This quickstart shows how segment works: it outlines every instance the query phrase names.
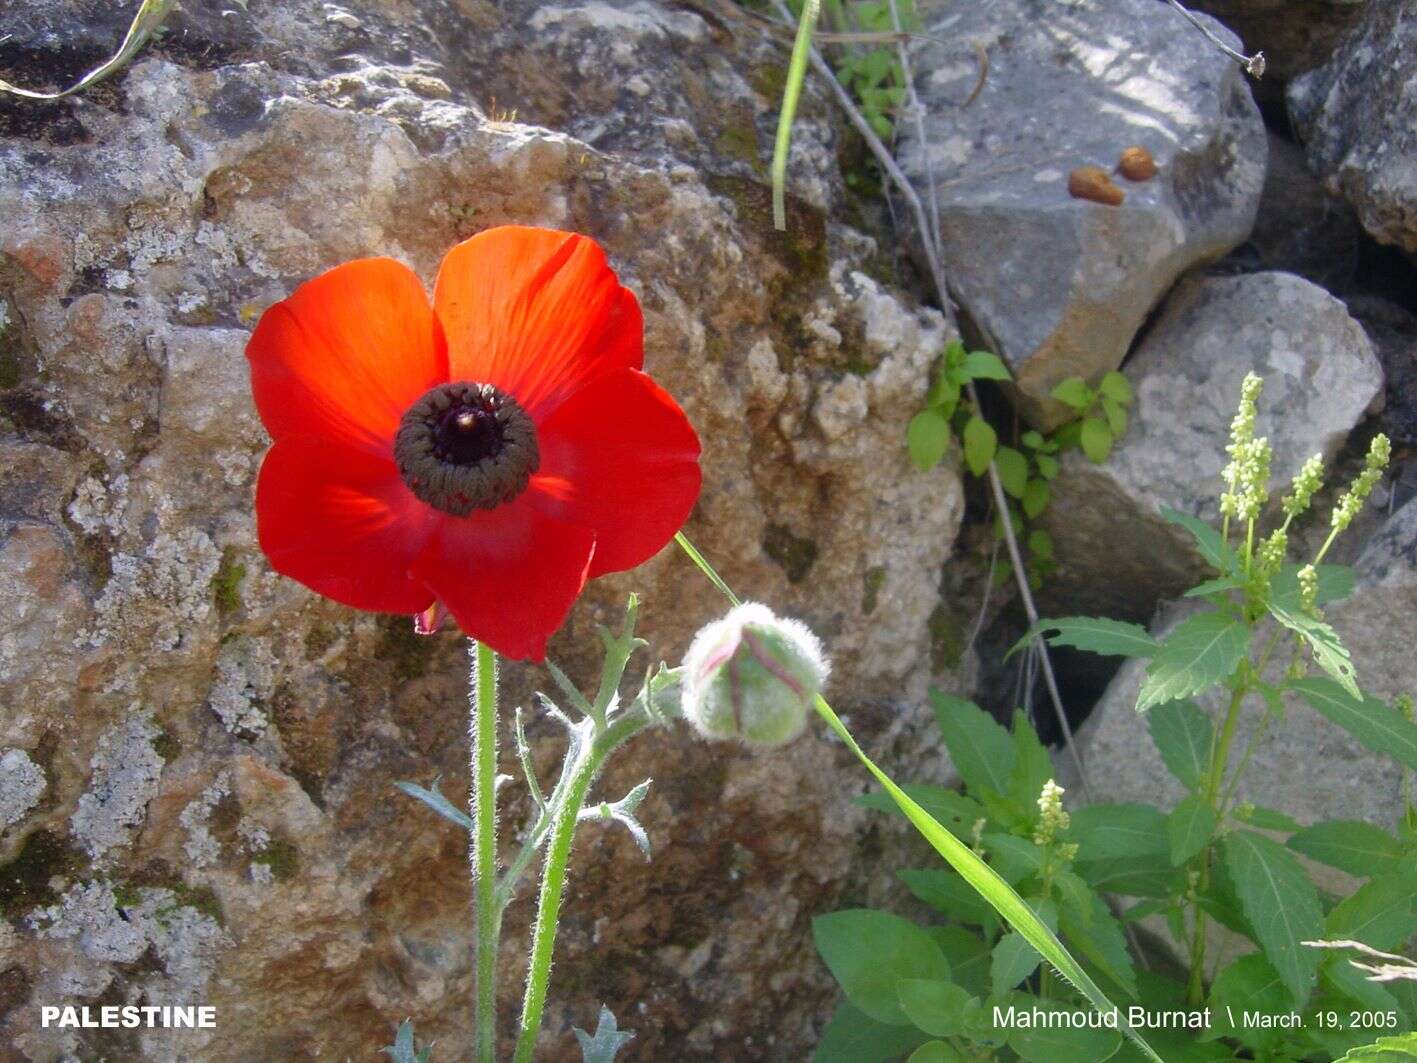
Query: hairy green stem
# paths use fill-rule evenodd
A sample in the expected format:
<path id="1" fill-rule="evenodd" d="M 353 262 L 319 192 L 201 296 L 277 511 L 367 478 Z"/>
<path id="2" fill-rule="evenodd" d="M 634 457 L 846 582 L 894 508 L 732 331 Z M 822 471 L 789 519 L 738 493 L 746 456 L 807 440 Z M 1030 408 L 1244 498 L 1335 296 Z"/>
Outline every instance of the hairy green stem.
<path id="1" fill-rule="evenodd" d="M 495 1063 L 496 1039 L 496 970 L 501 919 L 496 893 L 496 808 L 497 724 L 497 665 L 495 651 L 481 642 L 473 641 L 471 729 L 472 816 L 474 823 L 471 858 L 473 876 L 476 929 L 476 969 L 475 1057 L 478 1063 Z"/>

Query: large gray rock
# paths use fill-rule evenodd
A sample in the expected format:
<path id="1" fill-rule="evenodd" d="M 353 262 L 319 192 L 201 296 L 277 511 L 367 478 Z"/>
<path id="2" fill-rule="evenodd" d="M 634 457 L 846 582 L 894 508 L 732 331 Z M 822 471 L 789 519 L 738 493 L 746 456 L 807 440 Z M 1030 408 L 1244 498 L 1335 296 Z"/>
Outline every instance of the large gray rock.
<path id="1" fill-rule="evenodd" d="M 598 237 L 646 310 L 648 368 L 681 400 L 705 441 L 705 490 L 689 531 L 735 586 L 813 624 L 837 658 L 833 696 L 870 737 L 894 725 L 904 747 L 933 667 L 930 623 L 963 506 L 956 472 L 913 473 L 904 432 L 948 334 L 881 270 L 880 243 L 844 222 L 834 113 L 811 87 L 795 141 L 790 233 L 774 233 L 763 171 L 776 113 L 782 54 L 754 30 L 738 40 L 696 13 L 651 3 L 316 2 L 192 3 L 154 47 L 94 93 L 58 104 L 0 101 L 0 963 L 0 1059 L 371 1060 L 406 1015 L 448 1060 L 469 1055 L 469 921 L 464 837 L 392 789 L 395 780 L 444 778 L 450 796 L 466 790 L 465 659 L 456 636 L 415 640 L 408 619 L 354 614 L 272 574 L 255 543 L 251 488 L 266 440 L 251 404 L 242 351 L 254 317 L 307 276 L 355 255 L 394 254 L 429 278 L 453 242 L 503 221 L 577 228 Z M 645 1058 L 804 1059 L 837 992 L 811 945 L 810 919 L 877 871 L 860 855 L 865 816 L 849 803 L 857 768 L 818 731 L 768 759 L 663 731 L 638 739 L 602 782 L 609 798 L 653 776 L 642 814 L 657 854 L 647 865 L 627 837 L 590 828 L 576 855 L 541 1059 L 579 1059 L 570 1030 L 609 1003 Z M 550 652 L 575 677 L 591 678 L 595 633 L 634 587 L 646 596 L 642 631 L 669 660 L 725 604 L 672 549 L 633 573 L 595 584 Z M 0 4 L 0 75 L 34 86 L 71 80 L 121 36 L 116 4 Z M 41 1029 L 37 1005 L 145 998 L 154 1004 L 198 1001 L 219 1007 L 217 1034 Z M 508 913 L 503 1030 L 513 1017 L 531 907 L 524 899 Z M 506 667 L 506 705 L 523 704 L 545 673 Z M 560 744 L 554 725 L 532 731 L 543 775 Z M 506 845 L 528 809 L 516 786 L 502 819 Z"/>
<path id="2" fill-rule="evenodd" d="M 1272 723 L 1255 743 L 1251 762 L 1237 790 L 1238 799 L 1282 810 L 1305 825 L 1327 819 L 1352 819 L 1393 827 L 1403 812 L 1399 763 L 1364 746 L 1294 697 L 1284 720 Z M 1368 543 L 1356 563 L 1357 587 L 1349 598 L 1325 607 L 1325 615 L 1351 651 L 1361 688 L 1385 700 L 1417 689 L 1417 664 L 1402 633 L 1410 630 L 1417 602 L 1417 503 L 1410 503 L 1394 514 Z M 1095 801 L 1146 801 L 1168 809 L 1184 796 L 1184 789 L 1165 767 L 1149 735 L 1146 717 L 1134 709 L 1147 662 L 1133 659 L 1125 664 L 1077 736 L 1087 762 Z M 1235 761 L 1248 744 L 1264 705 L 1255 697 L 1245 708 L 1234 739 Z M 1222 693 L 1198 699 L 1218 727 L 1226 706 Z M 1157 634 L 1167 631 L 1190 610 L 1173 610 L 1156 627 Z M 1060 761 L 1060 771 L 1067 773 L 1070 766 Z"/>
<path id="3" fill-rule="evenodd" d="M 1146 315 L 1184 270 L 1222 255 L 1245 239 L 1253 222 L 1265 171 L 1266 136 L 1242 72 L 1175 11 L 1152 0 L 1006 0 L 989 4 L 950 5 L 927 23 L 926 33 L 955 43 L 919 47 L 917 85 L 928 112 L 924 145 L 910 120 L 900 123 L 903 167 L 922 186 L 932 176 L 939 200 L 945 264 L 962 309 L 989 346 L 1010 362 L 1029 413 L 1049 424 L 1062 412 L 1046 395 L 1065 377 L 1095 377 L 1121 363 Z M 1147 149 L 1160 169 L 1156 177 L 1139 183 L 1115 176 L 1126 202 L 1116 207 L 1069 196 L 1069 174 L 1089 164 L 1110 171 L 1131 145 Z M 963 42 L 976 43 L 988 52 L 990 66 L 977 99 L 962 107 L 980 76 L 976 58 Z"/>
<path id="4" fill-rule="evenodd" d="M 1226 444 L 1244 376 L 1253 371 L 1265 379 L 1256 432 L 1269 437 L 1274 450 L 1271 482 L 1278 491 L 1315 452 L 1331 458 L 1381 393 L 1384 378 L 1367 336 L 1338 300 L 1306 280 L 1284 273 L 1258 273 L 1229 277 L 1192 277 L 1179 284 L 1124 371 L 1136 395 L 1127 432 L 1105 463 L 1095 466 L 1078 451 L 1065 457 L 1045 523 L 1055 539 L 1061 569 L 1043 587 L 1045 609 L 1149 621 L 1157 601 L 1175 596 L 1195 582 L 1204 570 L 1186 532 L 1163 521 L 1158 511 L 1165 506 L 1215 522 Z"/>
<path id="5" fill-rule="evenodd" d="M 1378 241 L 1417 253 L 1417 101 L 1410 88 L 1417 76 L 1417 0 L 1388 0 L 1367 5 L 1359 25 L 1326 65 L 1293 81 L 1288 94 L 1290 116 L 1307 152 L 1310 164 L 1332 190 L 1353 203 L 1365 228 Z"/>

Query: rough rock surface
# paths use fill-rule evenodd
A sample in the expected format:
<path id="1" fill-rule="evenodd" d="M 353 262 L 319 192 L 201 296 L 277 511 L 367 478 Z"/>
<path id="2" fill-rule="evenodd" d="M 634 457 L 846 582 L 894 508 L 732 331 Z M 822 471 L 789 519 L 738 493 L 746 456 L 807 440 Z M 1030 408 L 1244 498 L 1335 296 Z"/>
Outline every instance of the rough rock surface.
<path id="1" fill-rule="evenodd" d="M 1417 0 L 1391 0 L 1367 5 L 1357 28 L 1324 66 L 1293 81 L 1288 94 L 1289 112 L 1314 169 L 1331 189 L 1353 203 L 1366 230 L 1379 241 L 1417 254 L 1417 102 L 1410 88 L 1417 76 Z"/>
<path id="2" fill-rule="evenodd" d="M 53 105 L 0 101 L 0 790 L 0 1059 L 370 1060 L 405 1015 L 451 1059 L 467 1054 L 470 981 L 464 838 L 391 788 L 401 778 L 465 788 L 464 656 L 454 637 L 418 641 L 407 619 L 354 614 L 272 574 L 255 545 L 251 487 L 265 439 L 249 398 L 242 347 L 256 315 L 303 279 L 348 257 L 390 253 L 429 278 L 448 245 L 487 226 L 514 221 L 581 229 L 599 238 L 646 308 L 648 368 L 679 397 L 705 441 L 706 490 L 688 530 L 734 585 L 810 622 L 835 652 L 834 697 L 869 740 L 888 728 L 917 759 L 940 761 L 907 725 L 930 678 L 957 685 L 930 632 L 963 503 L 955 472 L 912 473 L 902 439 L 946 336 L 941 318 L 905 297 L 844 191 L 832 110 L 811 90 L 795 136 L 790 233 L 773 232 L 764 175 L 784 56 L 766 41 L 681 8 L 650 3 L 319 2 L 210 4 L 193 0 L 129 70 L 81 98 Z M 569 1024 L 590 1024 L 603 1000 L 637 1033 L 630 1059 L 803 1059 L 836 993 L 810 942 L 810 919 L 874 876 L 874 861 L 855 861 L 865 822 L 848 800 L 865 786 L 842 748 L 816 732 L 767 760 L 660 732 L 640 738 L 602 782 L 609 798 L 653 775 L 642 814 L 657 853 L 646 865 L 629 838 L 588 828 L 573 871 L 542 1058 L 577 1059 Z M 654 653 L 674 659 L 696 626 L 725 607 L 683 559 L 670 550 L 635 573 L 596 585 L 550 650 L 574 676 L 591 678 L 593 629 L 639 588 Z M 124 29 L 117 5 L 20 2 L 0 10 L 0 76 L 32 86 L 66 82 L 103 57 Z M 214 1003 L 218 1033 L 40 1030 L 38 1003 Z M 524 899 L 508 914 L 504 1027 L 511 1022 L 530 906 Z M 522 702 L 545 674 L 507 667 L 507 704 Z M 551 771 L 559 738 L 552 726 L 532 731 L 541 772 Z M 506 837 L 526 803 L 514 787 Z"/>
<path id="3" fill-rule="evenodd" d="M 1365 747 L 1295 698 L 1284 721 L 1271 726 L 1256 743 L 1252 761 L 1237 791 L 1239 799 L 1282 810 L 1304 825 L 1326 819 L 1355 819 L 1393 827 L 1402 811 L 1400 764 Z M 1351 651 L 1361 688 L 1385 700 L 1417 688 L 1417 672 L 1408 643 L 1392 634 L 1409 628 L 1417 600 L 1417 504 L 1407 504 L 1368 543 L 1356 563 L 1357 585 L 1351 597 L 1327 606 L 1323 612 Z M 1090 774 L 1096 801 L 1147 801 L 1170 809 L 1184 794 L 1184 787 L 1168 773 L 1148 733 L 1146 720 L 1134 707 L 1147 662 L 1133 659 L 1124 665 L 1078 737 L 1088 762 L 1097 766 Z M 1244 750 L 1261 712 L 1252 704 L 1239 722 L 1233 749 Z M 1218 694 L 1199 701 L 1216 721 L 1226 708 Z M 1176 609 L 1158 625 L 1158 632 L 1167 630 L 1183 615 Z"/>
<path id="4" fill-rule="evenodd" d="M 925 145 L 909 120 L 902 123 L 901 162 L 917 183 L 932 178 L 938 195 L 944 254 L 961 309 L 989 346 L 1009 362 L 1031 413 L 1047 422 L 1060 416 L 1061 406 L 1045 398 L 1058 382 L 1072 376 L 1094 377 L 1120 364 L 1146 316 L 1183 270 L 1225 254 L 1249 235 L 1263 182 L 1266 151 L 1264 129 L 1242 72 L 1176 12 L 1151 0 L 1082 0 L 1064 5 L 1038 0 L 1007 0 L 992 4 L 950 5 L 928 21 L 925 33 L 956 43 L 920 46 L 917 86 L 927 111 Z M 1160 171 L 1144 183 L 1112 178 L 1126 196 L 1121 207 L 1069 196 L 1069 176 L 1077 167 L 1096 166 L 1110 172 L 1130 145 L 1147 149 Z M 988 75 L 974 102 L 965 105 L 980 76 L 972 42 L 988 51 Z"/>
<path id="5" fill-rule="evenodd" d="M 1058 615 L 1055 603 L 1065 603 L 1069 613 L 1148 621 L 1157 602 L 1176 595 L 1198 580 L 1203 568 L 1186 532 L 1163 521 L 1158 511 L 1165 506 L 1211 521 L 1217 520 L 1225 446 L 1244 376 L 1252 370 L 1266 380 L 1255 431 L 1269 437 L 1274 450 L 1271 482 L 1280 489 L 1315 452 L 1331 458 L 1382 392 L 1383 374 L 1366 335 L 1337 299 L 1297 276 L 1269 272 L 1227 277 L 1191 277 L 1179 284 L 1124 371 L 1135 392 L 1129 428 L 1104 465 L 1095 466 L 1076 450 L 1066 457 L 1047 518 L 1062 569 L 1045 586 L 1043 612 Z"/>

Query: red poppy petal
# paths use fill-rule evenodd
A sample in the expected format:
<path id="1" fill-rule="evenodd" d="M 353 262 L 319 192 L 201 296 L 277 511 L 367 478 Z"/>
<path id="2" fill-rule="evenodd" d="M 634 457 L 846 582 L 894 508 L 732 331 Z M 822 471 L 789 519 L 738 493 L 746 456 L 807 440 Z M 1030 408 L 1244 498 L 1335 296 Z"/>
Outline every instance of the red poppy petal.
<path id="1" fill-rule="evenodd" d="M 537 430 L 542 463 L 526 495 L 528 502 L 559 518 L 593 529 L 597 541 L 589 576 L 630 569 L 657 553 L 683 524 L 697 500 L 702 480 L 698 460 L 700 444 L 694 429 L 674 399 L 644 373 L 627 369 L 599 376 L 568 399 Z"/>
<path id="2" fill-rule="evenodd" d="M 256 405 L 272 438 L 309 434 L 337 440 L 380 454 L 388 454 L 400 419 L 408 407 L 429 389 L 448 380 L 446 346 L 440 326 L 419 279 L 407 266 L 390 259 L 369 259 L 347 262 L 298 287 L 291 296 L 266 310 L 247 345 Z"/>
<path id="3" fill-rule="evenodd" d="M 404 485 L 393 462 L 348 446 L 335 446 L 317 437 L 280 438 L 266 455 L 259 476 L 256 500 L 259 542 L 274 568 L 324 596 L 360 609 L 411 614 L 427 609 L 434 598 L 424 585 L 408 576 L 410 567 L 427 540 L 437 513 L 414 498 Z"/>
<path id="4" fill-rule="evenodd" d="M 434 306 L 447 336 L 451 379 L 491 383 L 512 394 L 536 420 L 546 415 L 582 383 L 612 368 L 640 368 L 643 362 L 643 318 L 633 293 L 621 286 L 600 247 L 592 239 L 574 233 L 506 225 L 485 231 L 452 248 L 444 258 L 435 286 Z"/>
<path id="5" fill-rule="evenodd" d="M 591 532 L 542 513 L 518 500 L 495 509 L 476 512 L 465 518 L 440 518 L 427 545 L 412 566 L 412 575 L 424 582 L 452 614 L 463 631 L 511 659 L 543 660 L 547 639 L 559 628 L 585 583 L 595 540 Z"/>

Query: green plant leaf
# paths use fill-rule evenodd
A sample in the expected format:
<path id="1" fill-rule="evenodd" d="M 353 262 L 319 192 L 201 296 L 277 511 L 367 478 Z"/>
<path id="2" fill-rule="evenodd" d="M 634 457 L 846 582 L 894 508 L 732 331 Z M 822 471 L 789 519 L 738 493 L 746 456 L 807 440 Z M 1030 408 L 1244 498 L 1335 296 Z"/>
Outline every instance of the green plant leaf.
<path id="1" fill-rule="evenodd" d="M 1251 632 L 1244 624 L 1216 612 L 1207 612 L 1186 618 L 1164 640 L 1152 659 L 1139 693 L 1136 708 L 1138 712 L 1144 712 L 1153 706 L 1195 695 L 1228 678 L 1248 651 Z"/>
<path id="2" fill-rule="evenodd" d="M 971 1013 L 979 1008 L 979 1002 L 964 989 L 950 981 L 906 978 L 898 981 L 897 990 L 901 1008 L 915 1026 L 934 1037 L 951 1037 L 962 1033 Z"/>
<path id="3" fill-rule="evenodd" d="M 971 416 L 965 427 L 962 435 L 966 464 L 975 476 L 983 476 L 993 459 L 997 445 L 997 436 L 993 427 L 976 414 Z"/>
<path id="4" fill-rule="evenodd" d="M 1002 381 L 1011 380 L 1011 375 L 1004 363 L 997 355 L 988 352 L 976 351 L 968 354 L 961 365 L 962 371 L 972 379 L 988 379 Z"/>
<path id="5" fill-rule="evenodd" d="M 1348 597 L 1352 594 L 1356 585 L 1355 571 L 1350 567 L 1339 565 L 1319 565 L 1316 569 L 1318 580 L 1317 585 L 1316 604 L 1321 605 Z M 1303 609 L 1297 574 L 1303 566 L 1290 564 L 1283 566 L 1275 576 L 1271 585 L 1271 602 L 1292 613 L 1301 613 Z"/>
<path id="6" fill-rule="evenodd" d="M 991 958 L 991 945 L 978 934 L 958 925 L 933 926 L 930 931 L 950 964 L 952 981 L 975 996 L 982 997 L 989 993 L 988 977 Z"/>
<path id="7" fill-rule="evenodd" d="M 1155 858 L 1164 862 L 1169 860 L 1165 815 L 1153 805 L 1142 803 L 1111 803 L 1087 805 L 1072 812 L 1068 838 L 1079 845 L 1078 859 L 1087 861 L 1117 858 Z"/>
<path id="8" fill-rule="evenodd" d="M 1209 717 L 1190 700 L 1179 700 L 1156 705 L 1147 715 L 1147 724 L 1152 740 L 1169 771 L 1190 790 L 1197 790 L 1208 770 L 1213 731 Z"/>
<path id="9" fill-rule="evenodd" d="M 947 370 L 941 369 L 926 399 L 927 406 L 936 406 L 945 417 L 951 416 L 957 407 L 961 394 L 962 386 Z"/>
<path id="10" fill-rule="evenodd" d="M 1129 406 L 1133 400 L 1133 392 L 1129 381 L 1123 374 L 1114 370 L 1105 374 L 1099 383 L 1098 390 L 1103 397 L 1122 406 Z"/>
<path id="11" fill-rule="evenodd" d="M 1191 534 L 1202 556 L 1210 565 L 1223 574 L 1231 574 L 1234 567 L 1233 553 L 1225 544 L 1218 530 L 1196 517 L 1178 511 L 1169 507 L 1161 507 L 1160 514 L 1167 522 L 1183 528 Z"/>
<path id="12" fill-rule="evenodd" d="M 920 1046 L 909 1058 L 908 1063 L 968 1063 L 967 1058 L 959 1053 L 956 1049 L 944 1041 L 934 1040 Z"/>
<path id="13" fill-rule="evenodd" d="M 1160 853 L 1137 857 L 1120 857 L 1097 859 L 1080 859 L 1074 864 L 1078 874 L 1099 892 L 1147 898 L 1167 898 L 1184 888 L 1184 874 L 1170 866 L 1165 847 L 1165 837 L 1161 835 L 1162 849 Z"/>
<path id="14" fill-rule="evenodd" d="M 822 1033 L 812 1056 L 813 1063 L 885 1063 L 899 1058 L 922 1044 L 928 1037 L 912 1025 L 880 1023 L 844 999 Z"/>
<path id="15" fill-rule="evenodd" d="M 1040 561 L 1051 562 L 1054 557 L 1054 545 L 1052 537 L 1047 532 L 1040 529 L 1036 529 L 1030 532 L 1027 539 L 1027 547 L 1034 558 Z"/>
<path id="16" fill-rule="evenodd" d="M 1203 1037 L 1233 1036 L 1253 1048 L 1263 1049 L 1276 1043 L 1283 1034 L 1278 1030 L 1249 1028 L 1244 1021 L 1244 1014 L 1280 1015 L 1291 1010 L 1290 994 L 1283 980 L 1262 954 L 1252 953 L 1239 958 L 1220 971 L 1212 985 L 1209 1001 L 1213 1014 L 1212 1026 Z"/>
<path id="17" fill-rule="evenodd" d="M 1060 928 L 1069 945 L 1083 958 L 1104 974 L 1130 997 L 1136 998 L 1138 990 L 1135 972 L 1123 928 L 1103 900 L 1088 890 L 1085 905 L 1064 903 L 1059 912 Z"/>
<path id="18" fill-rule="evenodd" d="M 1012 723 L 1012 733 L 1015 756 L 1007 794 L 1028 808 L 1034 809 L 1043 785 L 1055 776 L 1052 760 L 1046 747 L 1042 745 L 1026 713 L 1016 709 Z"/>
<path id="19" fill-rule="evenodd" d="M 1241 806 L 1231 813 L 1236 819 L 1260 829 L 1292 834 L 1302 829 L 1298 822 L 1283 812 L 1261 806 Z"/>
<path id="20" fill-rule="evenodd" d="M 1072 377 L 1063 381 L 1052 390 L 1051 397 L 1078 411 L 1083 411 L 1091 405 L 1095 397 L 1094 393 L 1086 384 L 1082 377 Z"/>
<path id="21" fill-rule="evenodd" d="M 970 831 L 974 822 L 985 816 L 985 810 L 981 804 L 956 790 L 927 784 L 907 784 L 902 789 L 932 817 L 954 830 L 965 833 Z M 854 801 L 861 806 L 900 815 L 901 811 L 888 793 L 878 791 L 857 797 Z"/>
<path id="22" fill-rule="evenodd" d="M 1299 635 L 1309 647 L 1314 659 L 1326 673 L 1355 698 L 1362 697 L 1356 681 L 1356 671 L 1348 651 L 1343 645 L 1336 631 L 1328 624 L 1302 611 L 1290 611 L 1276 604 L 1272 600 L 1268 603 L 1270 613 L 1284 626 Z"/>
<path id="23" fill-rule="evenodd" d="M 1215 815 L 1205 798 L 1198 794 L 1192 794 L 1180 802 L 1167 817 L 1167 830 L 1173 866 L 1181 866 L 1197 854 L 1209 843 L 1215 832 L 1217 824 Z"/>
<path id="24" fill-rule="evenodd" d="M 1041 956 L 1021 934 L 1011 931 L 1001 937 L 992 950 L 991 977 L 994 995 L 1004 995 L 1033 973 L 1041 962 Z"/>
<path id="25" fill-rule="evenodd" d="M 1055 619 L 1041 619 L 1010 649 L 1005 659 L 1027 647 L 1035 637 L 1042 635 L 1051 645 L 1067 646 L 1103 655 L 1138 657 L 1150 657 L 1158 651 L 1160 645 L 1146 630 L 1137 624 L 1100 617 L 1066 617 Z"/>
<path id="26" fill-rule="evenodd" d="M 944 914 L 962 923 L 978 926 L 991 933 L 998 928 L 998 918 L 992 906 L 955 872 L 942 869 L 904 869 L 897 875 L 915 897 Z"/>
<path id="27" fill-rule="evenodd" d="M 1080 444 L 1087 457 L 1095 464 L 1100 464 L 1106 461 L 1111 452 L 1114 440 L 1114 433 L 1105 420 L 1088 416 L 1082 423 L 1080 433 Z"/>
<path id="28" fill-rule="evenodd" d="M 1115 1056 L 1122 1042 L 1121 1034 L 1111 1029 L 1043 1023 L 1036 1027 L 1013 1026 L 1008 1032 L 1008 1045 L 1027 1063 L 1103 1063 Z M 1043 1010 L 1064 1010 L 1058 1006 L 1044 1001 L 1029 1000 L 1030 1006 L 1036 1005 Z"/>
<path id="29" fill-rule="evenodd" d="M 1048 454 L 1038 453 L 1035 458 L 1040 475 L 1047 481 L 1053 481 L 1058 475 L 1060 470 L 1057 459 Z"/>
<path id="30" fill-rule="evenodd" d="M 813 935 L 819 952 L 852 1004 L 877 1021 L 889 1024 L 904 1024 L 910 1021 L 901 1008 L 896 993 L 896 982 L 902 978 L 949 979 L 948 964 L 936 943 L 925 930 L 891 913 L 864 909 L 852 909 L 822 915 L 813 920 Z"/>
<path id="31" fill-rule="evenodd" d="M 1115 439 L 1125 434 L 1128 423 L 1128 414 L 1124 406 L 1109 398 L 1104 397 L 1101 404 L 1107 425 Z"/>
<path id="32" fill-rule="evenodd" d="M 998 446 L 995 452 L 994 458 L 1002 486 L 1007 494 L 1015 498 L 1023 498 L 1027 486 L 1028 468 L 1027 460 L 1021 452 L 1006 446 Z"/>
<path id="33" fill-rule="evenodd" d="M 1374 877 L 1334 907 L 1325 918 L 1325 937 L 1332 940 L 1356 940 L 1380 950 L 1399 948 L 1417 932 L 1417 867 L 1410 860 L 1406 868 L 1395 873 Z"/>
<path id="34" fill-rule="evenodd" d="M 1417 1033 L 1408 1033 L 1385 1037 L 1380 1037 L 1374 1043 L 1349 1050 L 1337 1063 L 1412 1063 L 1417 1057 Z"/>
<path id="35" fill-rule="evenodd" d="M 1050 490 L 1045 479 L 1038 478 L 1027 480 L 1021 500 L 1022 507 L 1028 519 L 1036 519 L 1046 508 L 1050 498 Z"/>
<path id="36" fill-rule="evenodd" d="M 1290 848 L 1312 859 L 1360 878 L 1397 872 L 1406 864 L 1404 848 L 1394 836 L 1375 825 L 1362 821 L 1335 820 L 1320 822 L 1298 831 L 1286 842 Z"/>
<path id="37" fill-rule="evenodd" d="M 907 433 L 908 448 L 913 462 L 917 469 L 924 471 L 934 468 L 944 456 L 948 449 L 951 436 L 948 416 L 932 406 L 917 413 L 910 421 Z"/>
<path id="38" fill-rule="evenodd" d="M 1014 761 L 1013 743 L 1007 731 L 991 716 L 973 703 L 932 689 L 930 698 L 944 741 L 956 769 L 970 790 L 987 789 L 999 795 L 1008 794 L 1008 784 Z"/>
<path id="39" fill-rule="evenodd" d="M 990 864 L 1005 880 L 1014 885 L 1042 869 L 1045 857 L 1044 850 L 1028 839 L 999 831 L 985 832 L 982 837 L 986 856 Z"/>
<path id="40" fill-rule="evenodd" d="M 1227 591 L 1245 587 L 1247 582 L 1243 579 L 1236 577 L 1221 577 L 1205 581 L 1184 592 L 1183 597 L 1203 597 L 1212 595 L 1221 594 Z"/>
<path id="41" fill-rule="evenodd" d="M 1330 677 L 1317 677 L 1293 681 L 1289 688 L 1299 693 L 1310 706 L 1333 723 L 1352 734 L 1363 745 L 1376 752 L 1390 755 L 1413 770 L 1417 770 L 1417 726 L 1382 701 L 1369 696 L 1356 699 Z"/>
<path id="42" fill-rule="evenodd" d="M 1226 835 L 1222 843 L 1227 868 L 1243 913 L 1253 929 L 1266 958 L 1284 982 L 1297 1005 L 1301 1006 L 1310 993 L 1320 957 L 1316 950 L 1303 946 L 1302 941 L 1319 939 L 1323 933 L 1323 920 L 1316 889 L 1292 852 L 1270 838 L 1245 830 Z"/>

